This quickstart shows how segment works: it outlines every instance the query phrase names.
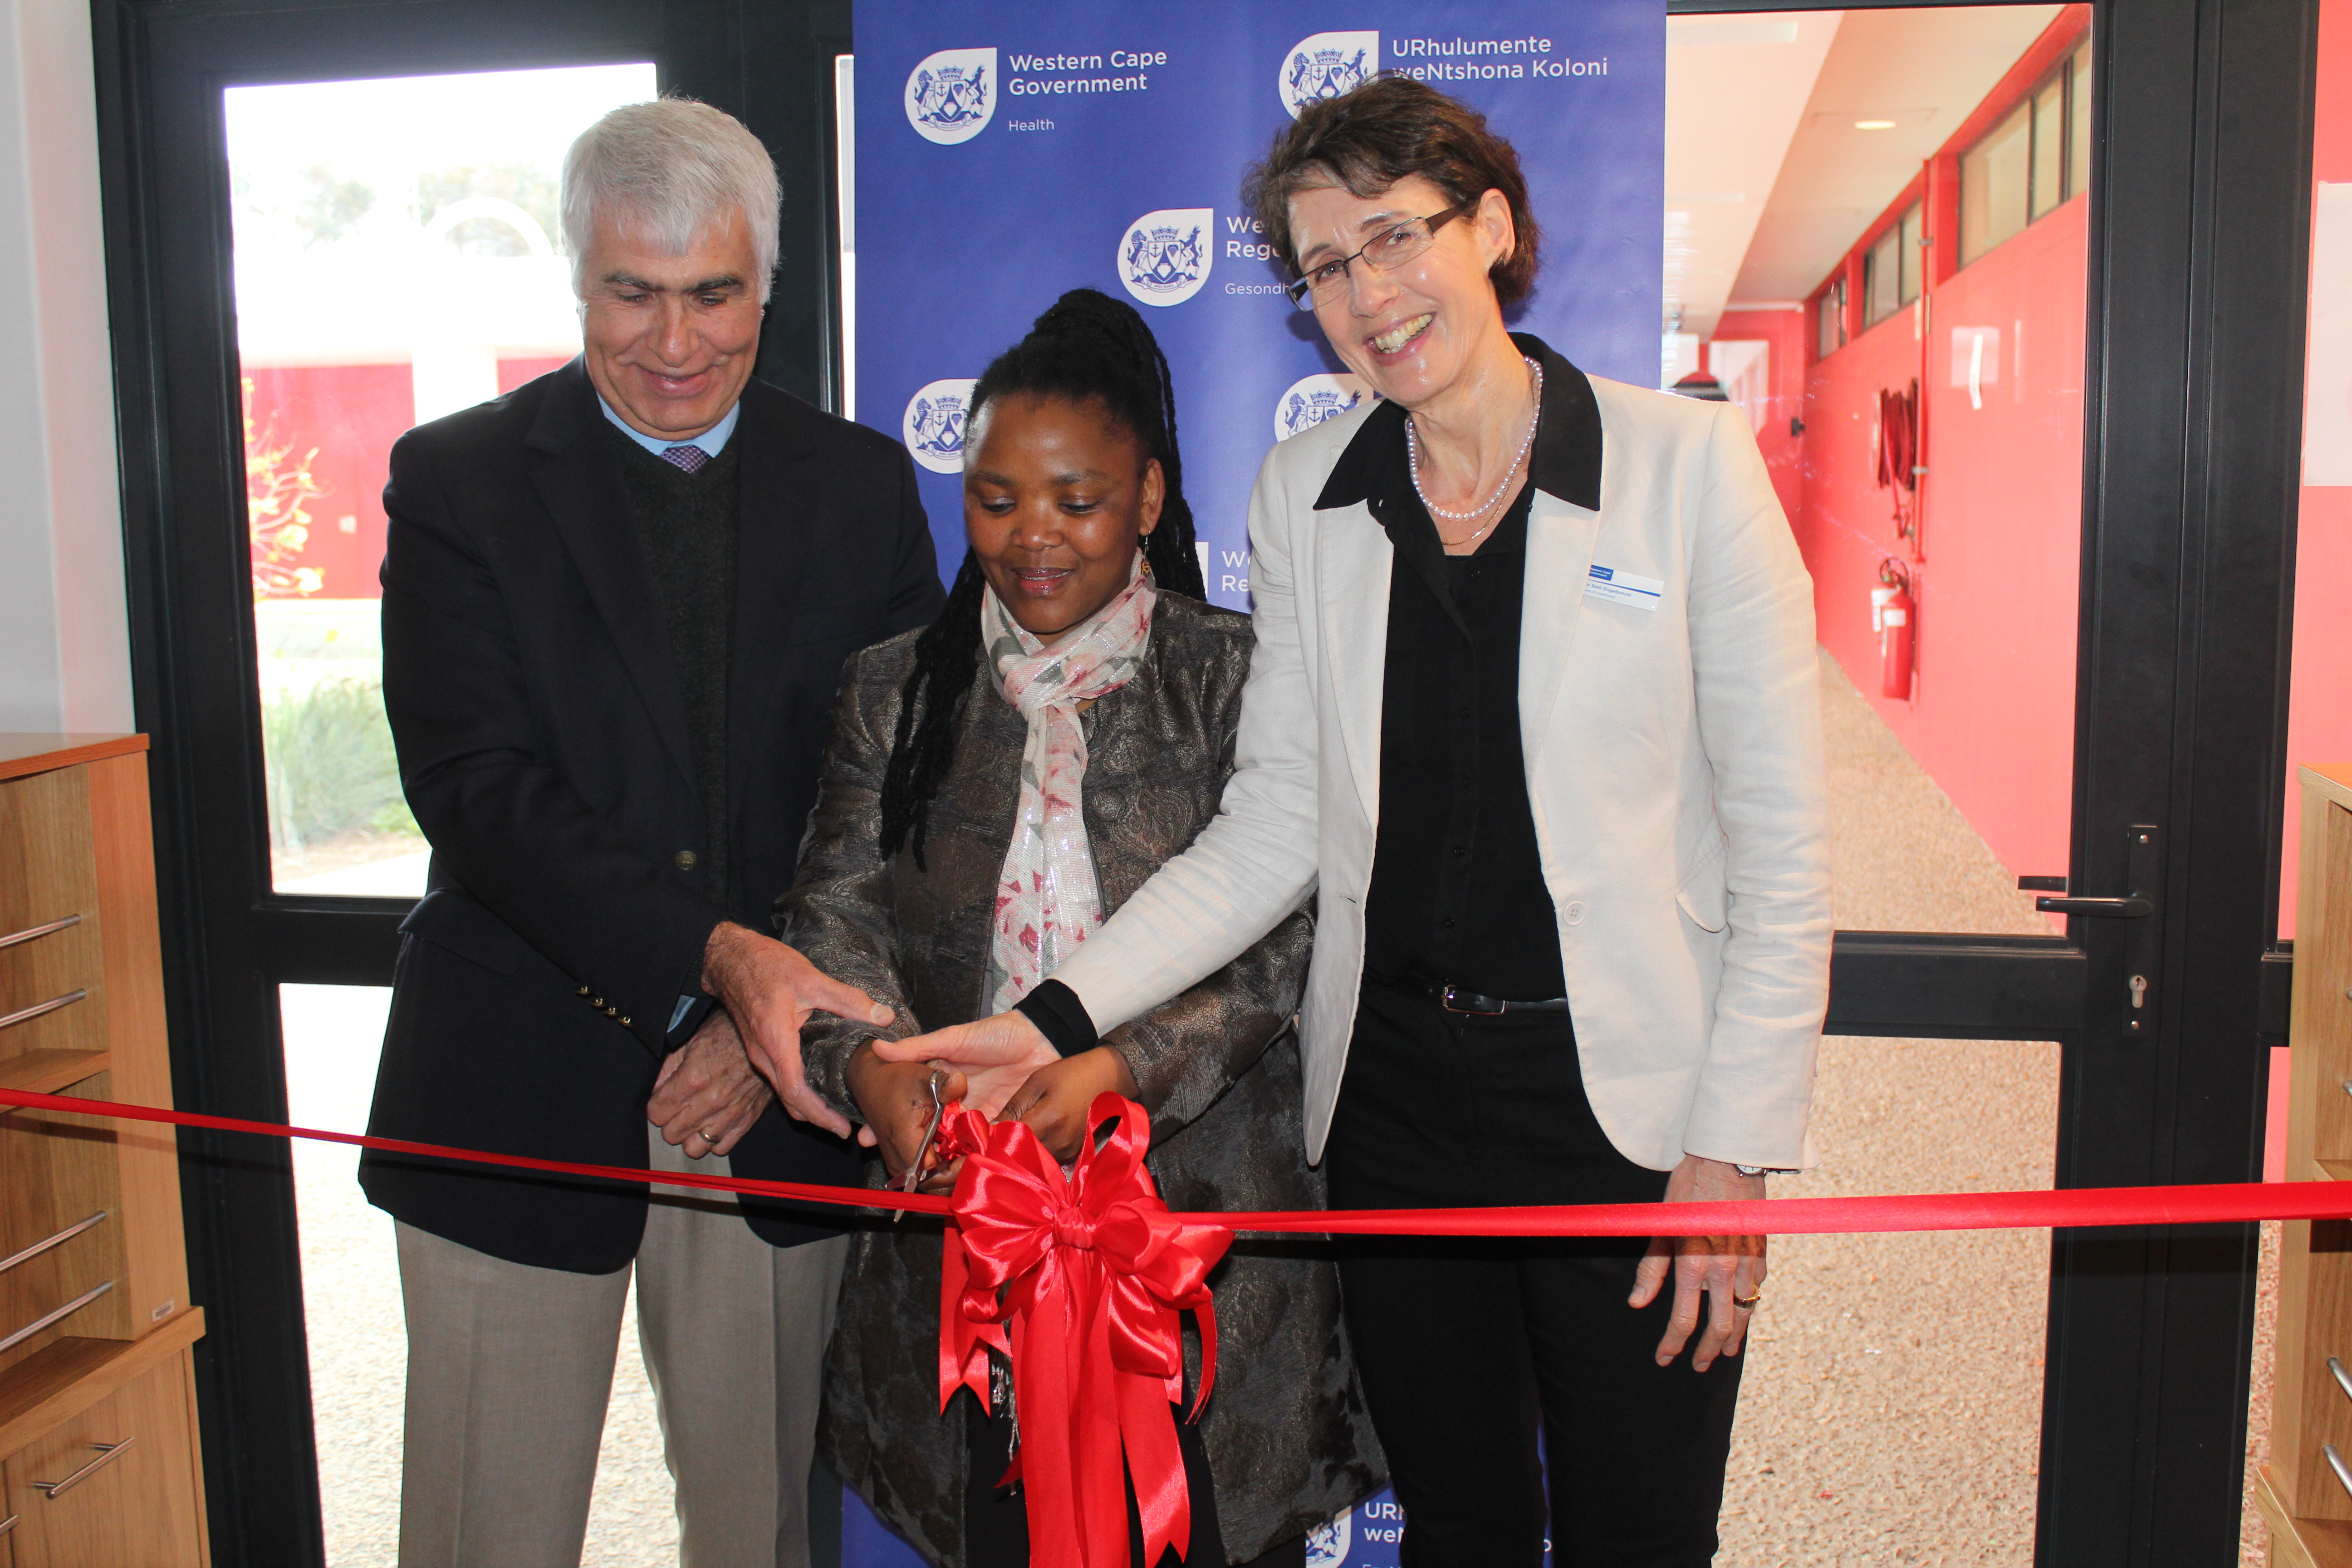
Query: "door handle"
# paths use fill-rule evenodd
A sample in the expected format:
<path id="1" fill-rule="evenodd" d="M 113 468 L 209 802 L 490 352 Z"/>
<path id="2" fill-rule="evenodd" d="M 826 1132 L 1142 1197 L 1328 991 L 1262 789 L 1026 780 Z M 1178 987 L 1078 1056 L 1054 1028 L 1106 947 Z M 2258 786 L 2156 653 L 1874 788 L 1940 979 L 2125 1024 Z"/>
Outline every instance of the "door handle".
<path id="1" fill-rule="evenodd" d="M 2040 896 L 2034 900 L 2037 911 L 2109 919 L 2139 919 L 2154 913 L 2154 904 L 2149 899 L 2137 896 L 2116 897 L 2087 897 Z"/>
<path id="2" fill-rule="evenodd" d="M 2130 1041 L 2155 1037 L 2161 976 L 2163 922 L 2154 920 L 2165 884 L 2162 833 L 2159 825 L 2138 822 L 2125 828 L 2125 892 L 2113 896 L 2071 896 L 2073 881 L 2055 876 L 2020 877 L 2019 889 L 2035 892 L 2034 909 L 2043 913 L 2128 923 L 2093 942 L 2101 961 L 2093 972 L 2121 982 L 2119 999 L 2128 1004 L 2114 1015 L 2098 1008 L 2093 1017 L 2116 1020 L 2117 1036 Z M 2106 969 L 2109 952 L 2118 963 L 2120 973 Z"/>

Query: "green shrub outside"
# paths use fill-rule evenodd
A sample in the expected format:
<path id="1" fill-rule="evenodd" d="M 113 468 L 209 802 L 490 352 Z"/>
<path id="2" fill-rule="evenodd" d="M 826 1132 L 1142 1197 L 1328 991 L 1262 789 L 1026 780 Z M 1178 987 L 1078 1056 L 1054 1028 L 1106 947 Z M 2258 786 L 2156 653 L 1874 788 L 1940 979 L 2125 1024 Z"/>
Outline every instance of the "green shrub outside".
<path id="1" fill-rule="evenodd" d="M 415 835 L 419 831 L 404 800 L 379 680 L 346 676 L 322 680 L 306 690 L 288 692 L 264 702 L 263 718 L 273 847 L 297 852 L 306 844 L 354 828 Z"/>

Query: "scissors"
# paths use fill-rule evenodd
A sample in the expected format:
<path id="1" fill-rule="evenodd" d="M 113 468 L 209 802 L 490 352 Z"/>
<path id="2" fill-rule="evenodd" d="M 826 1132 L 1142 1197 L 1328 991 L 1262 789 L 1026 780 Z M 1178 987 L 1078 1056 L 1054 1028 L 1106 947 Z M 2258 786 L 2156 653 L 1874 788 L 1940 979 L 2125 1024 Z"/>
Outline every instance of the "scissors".
<path id="1" fill-rule="evenodd" d="M 917 1151 L 900 1183 L 900 1190 L 912 1194 L 921 1180 L 925 1162 L 944 1116 L 946 1105 L 940 1095 L 947 1075 L 943 1070 L 933 1068 L 927 1086 L 935 1105 L 929 1123 Z M 893 1224 L 902 1219 L 906 1210 L 893 1210 Z"/>

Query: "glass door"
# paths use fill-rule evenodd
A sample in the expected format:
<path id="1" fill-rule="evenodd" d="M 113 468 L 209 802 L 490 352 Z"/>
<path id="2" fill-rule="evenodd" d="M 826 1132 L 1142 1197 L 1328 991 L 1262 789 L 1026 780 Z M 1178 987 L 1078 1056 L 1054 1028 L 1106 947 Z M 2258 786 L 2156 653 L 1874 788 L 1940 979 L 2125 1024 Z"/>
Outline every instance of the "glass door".
<path id="1" fill-rule="evenodd" d="M 401 800 L 381 702 L 377 599 L 388 449 L 411 426 L 499 395 L 570 360 L 580 333 L 556 204 L 561 156 L 572 138 L 610 107 L 677 89 L 737 113 L 775 153 L 789 199 L 760 373 L 820 403 L 829 395 L 831 289 L 824 100 L 846 5 L 738 5 L 702 0 L 299 5 L 257 16 L 125 2 L 98 9 L 114 298 L 125 349 L 117 367 L 128 440 L 169 460 L 127 463 L 142 595 L 160 618 L 141 677 L 142 725 L 155 734 L 159 839 L 179 947 L 173 1016 L 181 1105 L 340 1129 L 364 1126 L 400 920 L 424 886 L 426 849 Z M 198 1368 L 215 1561 L 357 1565 L 395 1561 L 404 1338 L 389 1220 L 360 1196 L 349 1152 L 194 1135 L 184 1141 L 194 1288 L 214 1312 Z M 675 1554 L 675 1521 L 652 1404 L 630 1335 L 615 1385 L 586 1562 L 624 1565 Z"/>
<path id="2" fill-rule="evenodd" d="M 2074 135 L 2092 123 L 2089 8 L 2033 5 L 1684 15 L 1669 18 L 1663 388 L 1737 405 L 1748 416 L 1813 580 L 1830 771 L 1836 910 L 1842 942 L 1897 945 L 1925 932 L 2063 952 L 2064 919 L 2039 911 L 2020 877 L 2064 879 L 2072 823 L 2091 167 Z M 1928 1562 L 1963 1540 L 1968 1562 L 2025 1563 L 2034 1552 L 2050 1277 L 2048 1231 L 1948 1237 L 1791 1237 L 1775 1240 L 1772 1303 L 1753 1331 L 1722 1526 L 1726 1561 Z M 1788 1197 L 2050 1187 L 2056 1177 L 2063 1027 L 2041 1040 L 1836 1035 L 1824 1041 L 1814 1104 L 1819 1168 L 1772 1184 Z"/>

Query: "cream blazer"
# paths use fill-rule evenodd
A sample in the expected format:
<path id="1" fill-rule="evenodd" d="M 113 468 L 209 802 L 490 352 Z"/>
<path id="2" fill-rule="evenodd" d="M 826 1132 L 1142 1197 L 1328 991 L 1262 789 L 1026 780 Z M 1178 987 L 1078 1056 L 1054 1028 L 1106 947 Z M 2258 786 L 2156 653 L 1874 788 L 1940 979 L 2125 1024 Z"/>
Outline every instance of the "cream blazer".
<path id="1" fill-rule="evenodd" d="M 1600 511 L 1537 490 L 1530 506 L 1518 699 L 1531 815 L 1554 907 L 1583 1081 L 1601 1125 L 1630 1161 L 1664 1171 L 1689 1155 L 1787 1169 L 1811 1163 L 1808 1121 L 1832 936 L 1825 784 L 1811 583 L 1742 412 L 1591 377 L 1603 433 Z M 1365 504 L 1314 510 L 1328 478 L 1370 406 L 1277 444 L 1263 462 L 1249 512 L 1256 641 L 1237 738 L 1237 764 L 1216 817 L 1186 852 L 1165 866 L 1057 971 L 1104 1033 L 1215 972 L 1319 889 L 1317 942 L 1300 1016 L 1308 1158 L 1319 1162 L 1346 1067 L 1360 986 L 1378 813 L 1386 629 L 1393 548 Z M 1651 609 L 1588 594 L 1595 566 L 1663 584 Z"/>

